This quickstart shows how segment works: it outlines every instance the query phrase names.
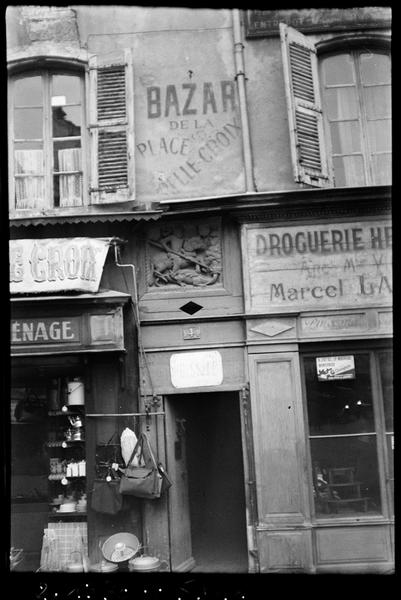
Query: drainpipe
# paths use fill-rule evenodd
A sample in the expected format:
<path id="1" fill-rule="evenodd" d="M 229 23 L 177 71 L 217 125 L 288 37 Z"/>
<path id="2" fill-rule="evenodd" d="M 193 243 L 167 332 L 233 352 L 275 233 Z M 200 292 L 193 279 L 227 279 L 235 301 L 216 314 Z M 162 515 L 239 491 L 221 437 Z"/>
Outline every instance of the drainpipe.
<path id="1" fill-rule="evenodd" d="M 256 191 L 256 187 L 254 183 L 253 172 L 251 144 L 247 108 L 244 65 L 244 46 L 242 42 L 242 37 L 240 13 L 240 9 L 232 9 L 234 45 L 234 54 L 237 86 L 239 97 L 239 105 L 242 130 L 243 148 L 245 168 L 245 181 L 247 193 Z"/>

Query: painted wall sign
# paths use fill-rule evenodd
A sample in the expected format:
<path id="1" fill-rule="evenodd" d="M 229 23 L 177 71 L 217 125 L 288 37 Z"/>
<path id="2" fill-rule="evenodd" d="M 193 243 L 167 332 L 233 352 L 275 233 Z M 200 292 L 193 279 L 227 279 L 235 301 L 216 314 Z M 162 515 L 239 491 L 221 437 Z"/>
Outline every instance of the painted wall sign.
<path id="1" fill-rule="evenodd" d="M 248 312 L 276 312 L 328 308 L 355 307 L 392 304 L 392 229 L 388 221 L 384 221 L 335 223 L 273 228 L 251 225 L 245 226 L 244 241 L 248 265 L 246 288 L 246 302 Z"/>
<path id="2" fill-rule="evenodd" d="M 242 150 L 242 134 L 231 31 L 221 29 L 206 31 L 172 31 L 170 38 L 167 31 L 132 38 L 135 60 L 135 147 L 138 195 L 145 199 L 187 198 L 229 194 L 245 190 Z"/>
<path id="3" fill-rule="evenodd" d="M 326 381 L 348 379 L 355 379 L 355 369 L 354 356 L 350 355 L 348 356 L 341 356 L 337 357 L 333 356 L 325 357 L 316 357 L 316 363 L 317 373 L 319 381 Z"/>
<path id="4" fill-rule="evenodd" d="M 11 345 L 26 344 L 39 344 L 80 342 L 80 329 L 81 319 L 78 317 L 71 317 L 67 318 L 52 318 L 15 319 L 11 321 Z"/>
<path id="5" fill-rule="evenodd" d="M 199 352 L 183 352 L 171 355 L 170 360 L 170 372 L 172 385 L 176 388 L 187 388 L 220 385 L 223 380 L 223 367 L 221 354 L 217 351 L 201 351 Z"/>
<path id="6" fill-rule="evenodd" d="M 85 311 L 80 314 L 68 315 L 67 310 L 61 315 L 53 316 L 51 307 L 46 308 L 46 317 L 38 315 L 28 317 L 22 314 L 13 314 L 11 321 L 11 356 L 27 354 L 46 354 L 69 353 L 89 351 L 97 351 L 124 350 L 123 315 L 121 306 L 106 308 L 100 304 L 92 307 L 91 312 Z"/>
<path id="7" fill-rule="evenodd" d="M 279 34 L 279 23 L 283 22 L 303 32 L 313 32 L 329 30 L 334 31 L 348 30 L 363 28 L 391 27 L 391 9 L 387 7 L 357 7 L 359 8 L 336 9 L 320 9 L 276 10 L 247 10 L 246 15 L 246 37 L 272 36 Z"/>
<path id="8" fill-rule="evenodd" d="M 82 238 L 34 239 L 11 240 L 9 244 L 10 248 L 10 290 L 11 294 L 20 293 L 34 293 L 64 291 L 70 290 L 90 292 L 97 292 L 98 290 L 105 260 L 109 247 L 110 239 Z"/>

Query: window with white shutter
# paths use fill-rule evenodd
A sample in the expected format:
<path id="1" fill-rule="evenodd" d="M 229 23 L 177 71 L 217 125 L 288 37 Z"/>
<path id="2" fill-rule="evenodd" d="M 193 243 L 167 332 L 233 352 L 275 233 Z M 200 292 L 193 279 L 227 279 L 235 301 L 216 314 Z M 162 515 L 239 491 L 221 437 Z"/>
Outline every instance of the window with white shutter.
<path id="1" fill-rule="evenodd" d="M 91 136 L 91 178 L 90 195 L 92 204 L 101 204 L 131 201 L 135 199 L 134 131 L 134 107 L 132 51 L 127 48 L 120 60 L 109 60 L 100 56 L 91 56 L 89 63 L 89 76 L 90 96 L 89 117 L 90 121 L 89 128 Z"/>
<path id="2" fill-rule="evenodd" d="M 280 24 L 280 32 L 282 47 L 283 62 L 290 133 L 292 158 L 295 178 L 296 181 L 319 187 L 329 185 L 330 175 L 328 168 L 324 138 L 322 110 L 318 77 L 316 48 L 303 34 L 284 24 Z"/>
<path id="3" fill-rule="evenodd" d="M 8 88 L 9 110 L 8 116 L 9 132 L 9 174 L 10 212 L 20 211 L 43 214 L 49 210 L 84 206 L 87 202 L 85 191 L 87 187 L 85 167 L 85 100 L 84 79 L 82 71 L 75 70 L 39 68 L 34 70 L 20 72 L 10 79 Z"/>
<path id="4" fill-rule="evenodd" d="M 391 64 L 389 50 L 385 40 L 364 40 L 363 44 L 356 38 L 326 41 L 318 47 L 326 46 L 325 52 L 320 49 L 318 58 L 315 46 L 306 36 L 284 24 L 280 24 L 284 73 L 286 88 L 292 157 L 296 181 L 320 187 L 333 184 L 337 187 L 391 184 L 392 149 L 391 144 Z"/>

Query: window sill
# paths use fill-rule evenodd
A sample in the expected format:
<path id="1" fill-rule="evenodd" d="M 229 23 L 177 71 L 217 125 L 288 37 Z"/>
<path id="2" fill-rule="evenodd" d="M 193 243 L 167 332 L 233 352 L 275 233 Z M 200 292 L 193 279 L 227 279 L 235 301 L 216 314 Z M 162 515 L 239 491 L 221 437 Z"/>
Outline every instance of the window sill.
<path id="1" fill-rule="evenodd" d="M 385 517 L 381 515 L 373 515 L 369 516 L 342 517 L 324 518 L 317 518 L 312 523 L 312 528 L 323 527 L 325 528 L 330 527 L 336 527 L 368 525 L 386 525 L 394 523 L 394 517 Z"/>

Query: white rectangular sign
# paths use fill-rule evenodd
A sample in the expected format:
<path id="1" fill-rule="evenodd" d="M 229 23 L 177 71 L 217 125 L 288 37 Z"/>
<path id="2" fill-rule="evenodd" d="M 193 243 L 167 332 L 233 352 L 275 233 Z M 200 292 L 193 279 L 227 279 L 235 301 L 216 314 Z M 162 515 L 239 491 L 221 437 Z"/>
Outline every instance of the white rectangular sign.
<path id="1" fill-rule="evenodd" d="M 94 292 L 98 291 L 103 269 L 111 238 L 89 238 L 78 237 L 74 238 L 32 239 L 11 240 L 9 243 L 10 253 L 10 293 L 37 293 L 75 290 L 74 291 Z"/>
<path id="2" fill-rule="evenodd" d="M 324 381 L 348 379 L 355 379 L 355 369 L 354 356 L 350 355 L 348 356 L 341 356 L 317 357 L 316 360 L 317 373 L 319 381 Z"/>
<path id="3" fill-rule="evenodd" d="M 392 228 L 388 220 L 316 224 L 285 227 L 271 227 L 251 225 L 245 227 L 244 248 L 247 259 L 246 299 L 248 311 L 253 313 L 355 307 L 390 304 L 392 299 Z"/>
<path id="4" fill-rule="evenodd" d="M 220 385 L 223 380 L 223 367 L 221 354 L 217 351 L 198 351 L 196 352 L 187 352 L 172 354 L 170 360 L 170 370 L 172 385 L 176 388 L 187 388 Z"/>

